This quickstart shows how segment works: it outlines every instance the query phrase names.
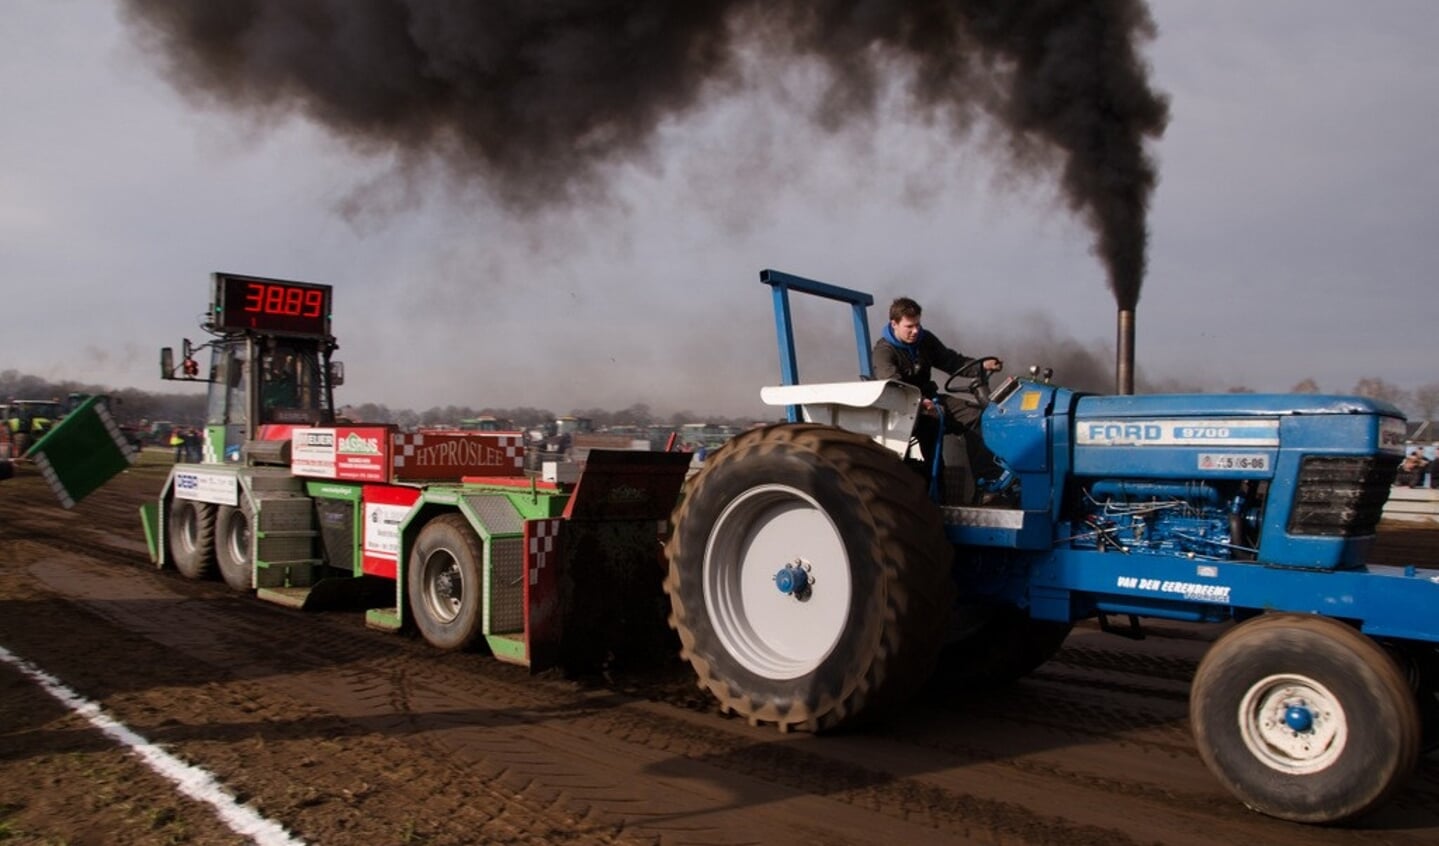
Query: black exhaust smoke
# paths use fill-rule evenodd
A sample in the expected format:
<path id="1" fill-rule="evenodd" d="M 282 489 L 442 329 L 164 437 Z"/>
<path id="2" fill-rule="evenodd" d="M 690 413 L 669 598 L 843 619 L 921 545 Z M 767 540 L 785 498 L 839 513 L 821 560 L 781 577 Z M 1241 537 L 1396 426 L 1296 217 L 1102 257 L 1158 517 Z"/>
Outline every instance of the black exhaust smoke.
<path id="1" fill-rule="evenodd" d="M 902 73 L 913 110 L 945 122 L 964 140 L 984 115 L 1001 130 L 996 140 L 1017 173 L 1054 173 L 1069 207 L 1089 224 L 1120 310 L 1134 311 L 1146 265 L 1146 215 L 1157 172 L 1143 142 L 1160 136 L 1168 120 L 1168 100 L 1151 88 L 1137 45 L 1155 36 L 1155 27 L 1143 0 L 595 0 L 587 2 L 415 0 L 121 0 L 126 19 L 163 63 L 173 84 L 194 101 L 254 112 L 301 112 L 363 150 L 395 155 L 399 170 L 439 159 L 461 176 L 479 179 L 516 212 L 602 193 L 604 167 L 645 154 L 660 123 L 749 84 L 739 67 L 740 48 L 781 61 L 795 55 L 817 59 L 828 71 L 828 90 L 812 113 L 819 125 L 839 132 L 875 116 L 884 81 Z"/>

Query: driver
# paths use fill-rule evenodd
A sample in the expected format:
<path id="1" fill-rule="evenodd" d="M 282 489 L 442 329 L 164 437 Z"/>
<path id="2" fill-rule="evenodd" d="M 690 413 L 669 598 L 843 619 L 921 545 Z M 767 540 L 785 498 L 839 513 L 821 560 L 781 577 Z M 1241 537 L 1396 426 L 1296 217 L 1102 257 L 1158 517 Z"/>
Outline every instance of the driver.
<path id="1" fill-rule="evenodd" d="M 265 372 L 265 382 L 262 392 L 262 404 L 265 409 L 290 408 L 298 405 L 298 393 L 296 359 L 293 353 L 277 351 L 270 355 Z"/>
<path id="2" fill-rule="evenodd" d="M 963 438 L 976 481 L 993 479 L 999 472 L 992 453 L 983 445 L 979 430 L 983 407 L 977 397 L 960 397 L 942 394 L 930 375 L 933 367 L 952 375 L 979 361 L 950 348 L 921 325 L 922 308 L 914 299 L 899 296 L 890 306 L 889 321 L 872 350 L 874 379 L 895 380 L 918 387 L 922 393 L 921 414 L 916 426 L 916 435 L 927 467 L 931 464 L 935 437 L 935 401 L 942 406 L 945 432 L 962 436 L 974 432 L 975 436 Z M 1000 371 L 1004 364 L 999 358 L 987 357 L 979 365 L 987 373 Z"/>

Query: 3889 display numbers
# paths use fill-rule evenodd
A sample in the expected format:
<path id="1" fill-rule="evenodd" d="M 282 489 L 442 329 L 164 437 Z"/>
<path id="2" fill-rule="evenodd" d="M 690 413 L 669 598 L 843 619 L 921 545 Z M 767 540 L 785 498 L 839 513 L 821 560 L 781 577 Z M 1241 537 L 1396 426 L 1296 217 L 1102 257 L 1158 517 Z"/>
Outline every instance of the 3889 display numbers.
<path id="1" fill-rule="evenodd" d="M 215 277 L 215 326 L 221 330 L 247 330 L 267 333 L 305 335 L 328 335 L 332 286 L 327 285 L 216 273 Z"/>
<path id="2" fill-rule="evenodd" d="M 315 318 L 322 316 L 324 304 L 324 291 L 312 288 L 299 288 L 291 285 L 257 282 L 247 282 L 244 312 L 272 315 L 285 315 Z"/>

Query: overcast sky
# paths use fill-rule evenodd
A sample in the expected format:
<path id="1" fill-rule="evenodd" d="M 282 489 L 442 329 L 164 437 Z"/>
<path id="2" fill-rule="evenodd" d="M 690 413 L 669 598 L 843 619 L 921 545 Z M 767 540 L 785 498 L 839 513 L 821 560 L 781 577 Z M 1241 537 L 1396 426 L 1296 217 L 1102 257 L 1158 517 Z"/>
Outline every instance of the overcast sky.
<path id="1" fill-rule="evenodd" d="M 1115 306 L 1086 228 L 1067 211 L 1050 179 L 1004 176 L 982 150 L 898 113 L 836 135 L 810 126 L 794 103 L 806 91 L 804 69 L 664 122 L 649 156 L 609 169 L 607 198 L 518 220 L 477 185 L 458 184 L 444 173 L 396 175 L 393 159 L 359 154 L 301 118 L 259 120 L 182 99 L 107 0 L 4 0 L 0 32 L 0 282 L 4 289 L 0 366 L 45 377 L 159 391 L 158 347 L 205 337 L 198 327 L 213 270 L 334 284 L 334 326 L 348 377 L 339 400 L 421 410 L 436 405 L 622 408 L 642 401 L 661 413 L 760 415 L 759 387 L 778 381 L 769 293 L 757 276 L 767 266 L 874 293 L 880 306 L 904 293 L 925 304 L 925 325 L 967 354 L 1001 353 L 1014 371 L 1034 362 L 1054 367 L 1061 383 L 1076 344 L 1112 366 Z M 1407 389 L 1439 381 L 1439 162 L 1439 4 L 1425 0 L 1159 0 L 1151 5 L 1159 35 L 1144 47 L 1155 87 L 1170 98 L 1170 125 L 1152 149 L 1161 176 L 1150 214 L 1150 264 L 1136 314 L 1140 384 L 1285 391 L 1307 377 L 1333 393 L 1375 376 Z M 845 314 L 829 302 L 802 305 L 801 375 L 808 380 L 850 379 L 855 362 Z"/>

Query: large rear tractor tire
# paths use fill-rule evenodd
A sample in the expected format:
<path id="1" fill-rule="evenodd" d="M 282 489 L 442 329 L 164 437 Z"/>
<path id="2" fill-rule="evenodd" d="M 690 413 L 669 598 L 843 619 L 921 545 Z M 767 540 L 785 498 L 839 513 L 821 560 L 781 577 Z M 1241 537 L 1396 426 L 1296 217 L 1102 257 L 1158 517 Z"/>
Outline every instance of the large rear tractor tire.
<path id="1" fill-rule="evenodd" d="M 170 559 L 178 571 L 187 578 L 198 579 L 208 578 L 213 574 L 215 565 L 215 533 L 216 507 L 212 504 L 176 498 L 170 504 L 168 518 L 168 538 L 170 550 Z"/>
<path id="2" fill-rule="evenodd" d="M 458 650 L 470 647 L 482 632 L 482 542 L 462 514 L 451 513 L 434 518 L 422 528 L 409 558 L 406 577 L 406 583 L 413 620 L 420 633 L 428 643 L 441 650 Z"/>
<path id="3" fill-rule="evenodd" d="M 680 636 L 681 654 L 722 708 L 756 723 L 774 723 L 781 729 L 828 730 L 870 718 L 915 694 L 931 674 L 953 596 L 952 549 L 944 535 L 940 512 L 925 496 L 923 482 L 894 455 L 863 436 L 835 428 L 808 424 L 781 424 L 740 434 L 711 456 L 675 511 L 665 588 L 671 603 L 670 623 Z"/>
<path id="4" fill-rule="evenodd" d="M 215 556 L 221 576 L 227 585 L 236 591 L 247 592 L 254 587 L 254 572 L 251 549 L 252 541 L 252 518 L 248 506 L 220 506 L 216 515 L 215 534 Z"/>
<path id="5" fill-rule="evenodd" d="M 1330 824 L 1351 821 L 1378 807 L 1405 781 L 1416 765 L 1421 739 L 1421 711 L 1396 661 L 1378 644 L 1344 623 L 1325 617 L 1273 613 L 1244 622 L 1220 638 L 1201 661 L 1191 688 L 1190 717 L 1200 755 L 1219 780 L 1247 806 L 1264 814 L 1296 822 Z"/>

